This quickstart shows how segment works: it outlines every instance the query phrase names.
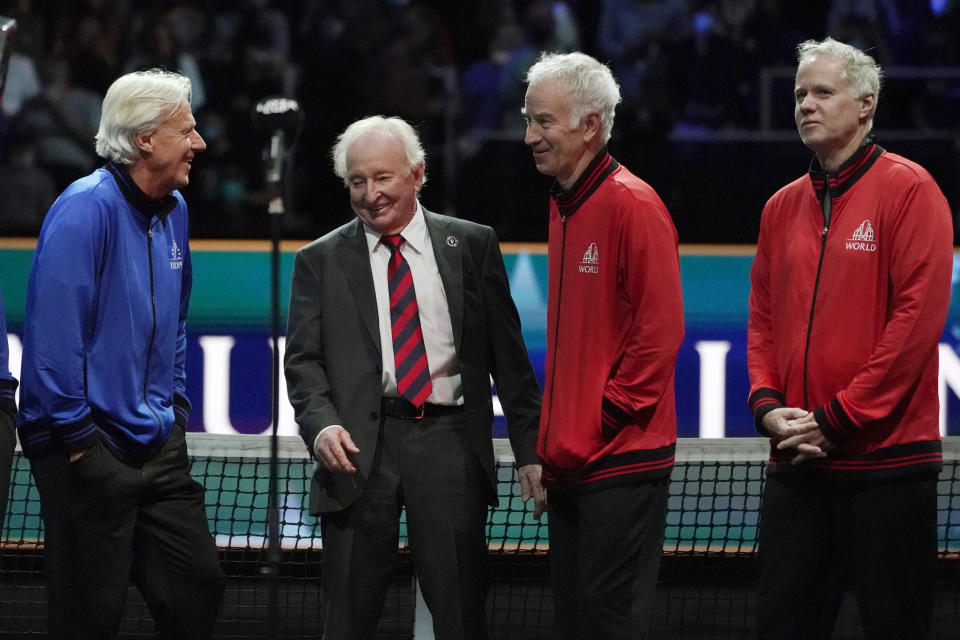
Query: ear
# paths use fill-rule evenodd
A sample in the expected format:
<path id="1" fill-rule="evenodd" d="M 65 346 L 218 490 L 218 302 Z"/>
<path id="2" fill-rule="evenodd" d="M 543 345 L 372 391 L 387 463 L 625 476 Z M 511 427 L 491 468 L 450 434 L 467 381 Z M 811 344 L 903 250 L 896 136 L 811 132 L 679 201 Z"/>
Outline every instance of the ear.
<path id="1" fill-rule="evenodd" d="M 137 147 L 148 154 L 153 151 L 153 147 L 152 134 L 148 134 L 134 133 L 134 141 Z"/>
<path id="2" fill-rule="evenodd" d="M 588 142 L 601 136 L 602 129 L 602 125 L 599 112 L 591 111 L 581 118 L 581 124 L 584 129 L 583 135 L 584 137 L 584 141 Z"/>
<path id="3" fill-rule="evenodd" d="M 418 193 L 424 181 L 425 169 L 425 163 L 421 161 L 415 165 L 411 171 L 415 178 L 415 188 Z"/>
<path id="4" fill-rule="evenodd" d="M 876 103 L 876 97 L 874 93 L 869 93 L 862 98 L 862 105 L 860 111 L 860 119 L 865 122 L 870 120 L 874 116 L 874 112 Z"/>

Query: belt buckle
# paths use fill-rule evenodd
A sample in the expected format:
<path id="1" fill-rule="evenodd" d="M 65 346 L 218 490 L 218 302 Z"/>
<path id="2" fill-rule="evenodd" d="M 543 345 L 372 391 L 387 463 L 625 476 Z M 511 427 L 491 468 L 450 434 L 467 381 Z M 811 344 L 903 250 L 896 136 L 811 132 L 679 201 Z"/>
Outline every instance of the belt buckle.
<path id="1" fill-rule="evenodd" d="M 425 403 L 415 408 L 417 412 L 411 419 L 415 421 L 419 421 L 422 420 L 425 414 Z"/>

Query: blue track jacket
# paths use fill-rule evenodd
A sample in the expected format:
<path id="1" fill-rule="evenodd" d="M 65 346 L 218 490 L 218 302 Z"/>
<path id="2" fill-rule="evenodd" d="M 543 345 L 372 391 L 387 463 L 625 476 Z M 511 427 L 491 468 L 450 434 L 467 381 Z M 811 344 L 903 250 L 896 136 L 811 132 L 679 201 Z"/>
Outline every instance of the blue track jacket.
<path id="1" fill-rule="evenodd" d="M 177 191 L 157 202 L 146 198 L 121 165 L 110 163 L 68 186 L 51 208 L 44 221 L 30 271 L 26 298 L 18 428 L 25 455 L 32 458 L 54 449 L 73 451 L 85 449 L 101 439 L 121 460 L 137 465 L 153 456 L 168 438 L 175 422 L 185 425 L 191 407 L 185 393 L 186 319 L 192 279 L 188 242 L 189 226 L 185 201 Z"/>

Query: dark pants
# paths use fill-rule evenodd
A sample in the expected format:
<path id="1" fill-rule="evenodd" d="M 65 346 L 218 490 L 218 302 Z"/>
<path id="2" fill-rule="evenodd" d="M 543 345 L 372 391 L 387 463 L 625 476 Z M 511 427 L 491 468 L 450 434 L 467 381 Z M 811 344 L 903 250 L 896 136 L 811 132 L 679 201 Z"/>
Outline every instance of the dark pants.
<path id="1" fill-rule="evenodd" d="M 13 416 L 0 408 L 0 531 L 2 531 L 5 520 L 7 502 L 9 493 L 13 459 L 16 442 L 15 426 Z"/>
<path id="2" fill-rule="evenodd" d="M 831 637 L 846 586 L 852 581 L 863 628 L 867 639 L 921 640 L 930 637 L 937 552 L 937 514 L 936 477 L 932 475 L 854 483 L 820 478 L 768 476 L 764 489 L 758 548 L 759 571 L 758 638 L 812 640 Z"/>
<path id="3" fill-rule="evenodd" d="M 610 640 L 646 638 L 659 566 L 662 554 L 669 481 L 665 479 L 636 485 L 608 488 L 580 495 L 551 490 L 548 495 L 549 550 L 558 638 Z"/>
<path id="4" fill-rule="evenodd" d="M 225 582 L 205 513 L 203 488 L 191 478 L 183 428 L 176 427 L 160 452 L 139 469 L 120 462 L 103 443 L 93 447 L 71 464 L 64 452 L 55 452 L 30 461 L 39 491 L 45 527 L 45 569 L 48 592 L 48 637 L 56 639 L 114 638 L 118 632 L 130 579 L 139 589 L 155 621 L 158 638 L 182 640 L 211 638 Z"/>
<path id="5" fill-rule="evenodd" d="M 469 427 L 462 414 L 418 421 L 384 418 L 370 478 L 359 499 L 346 510 L 321 515 L 323 554 L 324 638 L 328 640 L 352 640 L 372 637 L 383 610 L 387 586 L 397 563 L 400 508 L 406 507 L 407 531 L 419 584 L 432 617 L 435 637 L 439 640 L 486 639 L 485 605 L 487 582 L 485 527 L 490 485 L 465 431 Z"/>

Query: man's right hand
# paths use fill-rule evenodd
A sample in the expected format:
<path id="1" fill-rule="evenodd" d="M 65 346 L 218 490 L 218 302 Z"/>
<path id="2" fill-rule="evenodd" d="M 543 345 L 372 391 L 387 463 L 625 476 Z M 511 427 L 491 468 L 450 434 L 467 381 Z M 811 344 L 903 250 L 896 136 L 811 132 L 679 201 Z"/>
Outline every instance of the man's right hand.
<path id="1" fill-rule="evenodd" d="M 782 407 L 769 411 L 763 418 L 762 425 L 772 437 L 778 440 L 791 436 L 796 435 L 797 431 L 787 422 L 805 417 L 809 412 L 800 408 L 786 407 Z"/>
<path id="2" fill-rule="evenodd" d="M 322 430 L 315 440 L 314 453 L 317 460 L 329 471 L 333 473 L 351 474 L 357 471 L 349 457 L 360 453 L 359 449 L 352 440 L 348 431 L 339 425 L 332 425 Z"/>

